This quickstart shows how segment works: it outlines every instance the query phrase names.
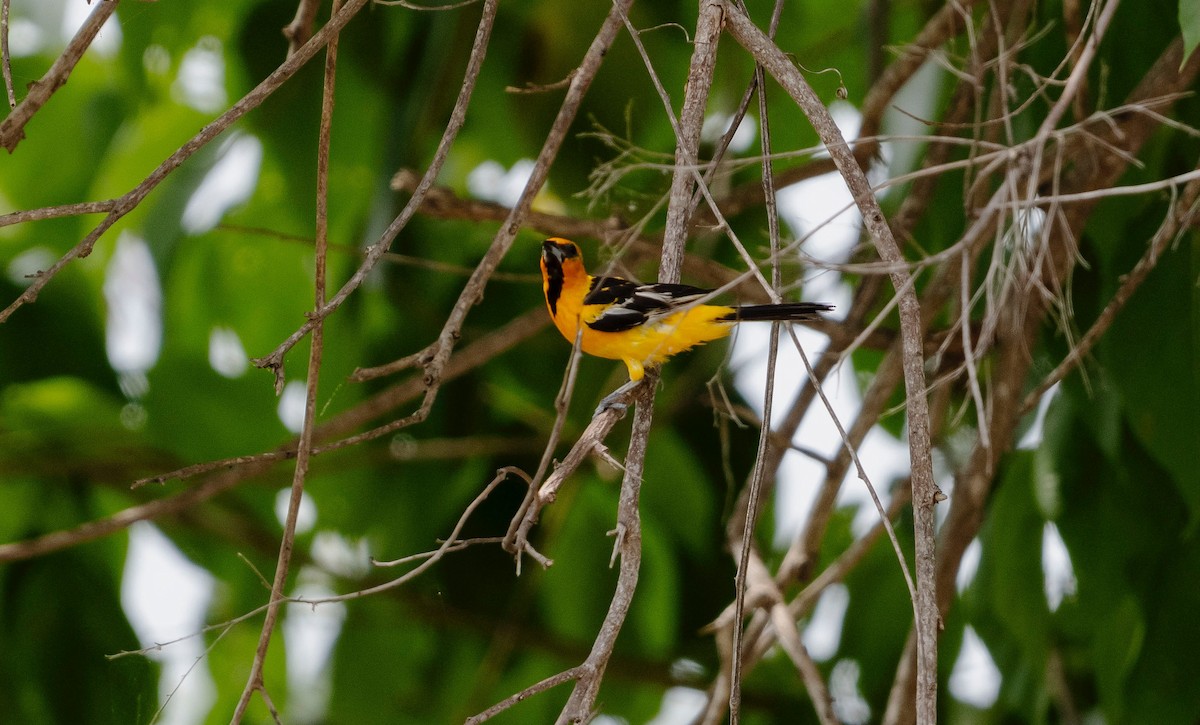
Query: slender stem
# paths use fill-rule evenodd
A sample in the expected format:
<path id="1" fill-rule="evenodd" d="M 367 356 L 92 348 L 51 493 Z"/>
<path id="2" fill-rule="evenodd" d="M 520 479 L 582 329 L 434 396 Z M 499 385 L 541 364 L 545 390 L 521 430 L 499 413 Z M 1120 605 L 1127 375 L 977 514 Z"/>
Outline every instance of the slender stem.
<path id="1" fill-rule="evenodd" d="M 305 409 L 286 517 L 266 614 L 248 680 L 237 705 L 231 723 L 241 723 L 253 692 L 260 692 L 274 715 L 278 719 L 263 680 L 267 652 L 284 602 L 284 592 L 295 544 L 296 527 L 313 449 L 317 412 L 317 399 L 323 352 L 323 325 L 319 321 L 312 333 L 310 354 L 307 372 Z M 314 309 L 320 309 L 326 298 L 326 262 L 328 246 L 328 201 L 329 151 L 335 94 L 338 40 L 336 34 L 327 44 L 321 115 L 317 148 L 317 173 L 315 243 Z M 342 0 L 334 0 L 332 12 L 336 15 Z"/>
<path id="2" fill-rule="evenodd" d="M 38 112 L 58 89 L 65 85 L 73 70 L 104 24 L 116 10 L 119 0 L 101 0 L 96 6 L 63 51 L 42 78 L 30 85 L 26 96 L 0 124 L 0 144 L 11 153 L 24 137 L 24 129 L 29 120 Z M 15 98 L 12 94 L 7 50 L 4 53 L 5 79 L 9 87 L 10 104 Z M 7 18 L 8 3 L 4 2 L 5 18 Z M 7 49 L 7 31 L 5 32 L 5 48 Z"/>
<path id="3" fill-rule="evenodd" d="M 919 723 L 930 725 L 936 722 L 938 614 L 936 592 L 936 556 L 934 536 L 934 506 L 943 497 L 933 478 L 928 402 L 926 398 L 922 336 L 921 309 L 902 255 L 864 173 L 826 109 L 795 65 L 740 9 L 726 1 L 726 26 L 735 39 L 765 67 L 807 115 L 834 160 L 861 212 L 866 227 L 881 258 L 895 266 L 890 274 L 899 302 L 910 455 L 913 483 L 914 526 L 916 543 L 917 595 L 914 605 L 918 645 L 917 710 Z"/>
<path id="4" fill-rule="evenodd" d="M 10 0 L 1 0 L 0 5 L 0 66 L 2 70 L 3 80 L 10 109 L 15 109 L 17 104 L 13 87 L 9 43 L 9 26 Z"/>
<path id="5" fill-rule="evenodd" d="M 729 703 L 731 725 L 739 723 L 743 659 L 744 609 L 752 548 L 766 479 L 772 471 L 767 462 L 772 441 L 772 415 L 781 324 L 776 322 L 771 325 L 764 392 L 762 421 L 755 463 L 749 484 L 740 541 L 735 548 L 738 554 L 738 566 L 735 577 L 735 593 Z M 762 156 L 761 182 L 766 211 L 772 266 L 771 290 L 777 296 L 783 282 L 779 262 L 780 233 L 771 156 L 771 141 L 765 75 L 761 64 L 755 63 L 754 84 L 757 89 L 759 117 L 760 145 Z M 773 35 L 782 10 L 782 2 L 775 2 L 770 27 Z"/>
<path id="6" fill-rule="evenodd" d="M 557 720 L 558 724 L 587 722 L 591 716 L 604 674 L 624 622 L 627 617 L 638 581 L 641 561 L 641 531 L 639 507 L 640 491 L 649 434 L 653 417 L 653 400 L 658 374 L 652 370 L 647 372 L 646 383 L 636 389 L 637 402 L 619 501 L 614 556 L 619 554 L 620 562 L 617 585 L 607 613 L 587 658 L 580 666 L 582 673 Z"/>
<path id="7" fill-rule="evenodd" d="M 465 123 L 467 110 L 483 65 L 497 11 L 498 0 L 485 0 L 471 53 L 456 102 L 434 155 L 407 204 L 373 244 L 368 249 L 365 259 L 346 283 L 316 311 L 308 315 L 306 321 L 268 355 L 252 361 L 256 366 L 274 370 L 277 391 L 282 389 L 284 356 L 324 318 L 333 313 L 364 281 L 386 252 L 395 238 L 407 225 L 417 210 L 445 164 L 454 141 Z M 471 296 L 472 302 L 480 292 L 490 270 L 484 271 L 482 265 L 477 267 L 468 284 L 468 289 L 477 284 L 478 290 Z M 433 401 L 431 391 L 416 419 L 423 419 Z M 460 319 L 451 337 L 456 337 L 461 325 Z M 328 29 L 328 25 L 314 36 L 319 37 Z M 366 0 L 349 0 L 349 3 L 360 3 Z M 439 359 L 442 366 L 446 359 Z"/>

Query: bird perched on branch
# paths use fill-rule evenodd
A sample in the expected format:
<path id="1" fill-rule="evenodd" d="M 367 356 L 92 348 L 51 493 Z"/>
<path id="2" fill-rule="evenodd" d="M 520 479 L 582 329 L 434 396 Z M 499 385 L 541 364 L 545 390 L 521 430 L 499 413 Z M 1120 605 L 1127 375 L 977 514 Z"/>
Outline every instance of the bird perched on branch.
<path id="1" fill-rule="evenodd" d="M 550 316 L 563 336 L 573 345 L 578 335 L 581 350 L 590 355 L 624 361 L 631 381 L 605 399 L 598 410 L 604 409 L 643 378 L 645 368 L 659 365 L 674 355 L 704 343 L 728 336 L 736 324 L 747 321 L 790 321 L 819 319 L 819 312 L 833 310 L 832 305 L 804 302 L 730 306 L 702 304 L 714 291 L 680 284 L 654 283 L 640 284 L 614 276 L 594 277 L 586 271 L 578 244 L 562 238 L 548 238 L 542 244 L 541 267 L 545 297 Z"/>

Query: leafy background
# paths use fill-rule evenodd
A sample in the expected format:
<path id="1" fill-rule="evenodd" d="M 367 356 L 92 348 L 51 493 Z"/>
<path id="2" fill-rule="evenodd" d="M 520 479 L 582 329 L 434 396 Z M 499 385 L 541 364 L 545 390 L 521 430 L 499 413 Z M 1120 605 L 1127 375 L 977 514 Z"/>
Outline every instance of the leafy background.
<path id="1" fill-rule="evenodd" d="M 152 501 L 179 501 L 153 518 L 154 526 L 212 581 L 196 601 L 206 623 L 221 624 L 263 605 L 283 530 L 276 512 L 292 463 L 233 468 L 131 489 L 131 482 L 193 464 L 273 450 L 295 439 L 269 374 L 246 365 L 293 333 L 312 307 L 315 165 L 323 71 L 312 61 L 216 141 L 202 149 L 0 326 L 0 542 L 0 705 L 11 722 L 148 722 L 179 680 L 212 677 L 211 701 L 178 722 L 227 721 L 250 673 L 259 619 L 213 628 L 166 651 L 202 644 L 208 658 L 191 675 L 168 669 L 161 654 L 107 658 L 142 646 L 121 591 L 138 526 L 93 539 L 86 527 Z M 940 717 L 951 722 L 1196 722 L 1200 715 L 1199 473 L 1200 391 L 1197 239 L 1190 216 L 1081 365 L 1051 394 L 1037 446 L 1013 446 L 1035 415 L 1014 416 L 981 488 L 973 566 L 940 583 L 948 598 L 940 650 Z M 311 627 L 334 627 L 332 653 L 296 674 L 304 606 L 290 606 L 265 664 L 266 686 L 286 722 L 456 722 L 585 659 L 617 580 L 608 563 L 617 504 L 616 472 L 599 461 L 581 466 L 538 526 L 535 542 L 556 564 L 514 572 L 512 557 L 493 543 L 453 553 L 401 588 L 334 606 Z M 118 197 L 283 62 L 294 1 L 231 0 L 223 3 L 127 3 L 0 163 L 0 207 L 11 212 Z M 433 550 L 500 466 L 537 469 L 569 350 L 539 317 L 516 343 L 444 385 L 424 423 L 315 458 L 305 490 L 315 518 L 299 533 L 289 592 L 354 592 L 394 575 L 366 563 Z M 643 562 L 638 591 L 597 702 L 605 716 L 645 723 L 681 685 L 704 693 L 728 661 L 704 629 L 732 601 L 734 568 L 724 530 L 756 457 L 758 431 L 715 419 L 704 386 L 724 356 L 718 345 L 673 362 L 659 395 L 642 490 Z M 390 186 L 396 171 L 427 166 L 459 89 L 479 15 L 477 4 L 435 13 L 371 3 L 341 33 L 329 175 L 329 278 L 336 289 L 409 198 Z M 432 341 L 501 224 L 452 203 L 448 213 L 418 213 L 365 282 L 326 322 L 317 422 L 352 420 L 348 435 L 406 415 L 415 404 L 421 372 L 355 384 L 351 372 L 416 352 Z M 642 60 L 624 34 L 607 56 L 535 205 L 560 221 L 527 226 L 463 326 L 458 352 L 544 303 L 535 274 L 538 241 L 576 219 L 640 220 L 668 188 L 669 172 L 629 167 L 612 189 L 587 198 L 593 172 L 628 143 L 640 159 L 669 164 L 675 138 Z M 1033 138 L 1069 69 L 1070 33 L 1106 6 L 1048 2 L 1003 8 L 1008 55 L 985 53 L 992 8 L 962 7 L 966 23 L 931 55 L 923 83 L 935 120 L 963 119 L 933 131 L 974 143 L 912 149 L 952 161 Z M 508 88 L 555 83 L 572 73 L 609 7 L 548 1 L 502 5 L 467 121 L 437 182 L 460 199 L 483 193 L 470 174 L 486 161 L 507 169 L 537 154 L 560 104 L 561 92 L 512 93 Z M 1022 394 L 1038 384 L 1098 319 L 1178 202 L 1182 181 L 1143 193 L 1102 198 L 1067 233 L 1075 265 L 1026 340 Z M 928 1 L 785 4 L 777 40 L 809 74 L 821 99 L 858 105 L 942 6 Z M 870 713 L 839 710 L 844 721 L 904 721 L 886 708 L 912 622 L 912 606 L 886 538 L 874 540 L 844 579 L 847 604 L 834 651 L 817 665 L 834 690 L 852 664 L 849 690 Z M 1118 6 L 1067 126 L 1124 101 L 1171 44 L 1200 37 L 1195 0 L 1150 0 Z M 995 408 L 977 409 L 965 371 L 939 356 L 959 330 L 954 302 L 927 312 L 939 469 L 952 506 L 982 421 L 1000 426 Z M 929 200 L 903 241 L 909 260 L 927 259 L 957 243 L 1003 175 L 943 166 L 882 200 L 890 216 L 918 192 Z M 1188 173 L 1200 151 L 1194 65 L 1175 62 L 1185 95 L 1154 105 L 1153 127 L 1118 183 L 1148 183 Z M 8 306 L 42 270 L 86 236 L 100 217 L 78 213 L 40 221 L 5 216 L 0 232 L 0 301 Z M 64 16 L 91 11 L 82 2 L 12 2 L 12 74 L 18 102 L 65 46 Z M 687 3 L 639 3 L 630 14 L 665 89 L 681 99 L 698 10 Z M 741 716 L 748 723 L 817 721 L 809 697 L 789 659 L 773 649 L 746 675 Z M 971 637 L 983 642 L 999 677 L 995 699 L 980 706 L 954 697 L 951 681 L 960 646 Z M 835 507 L 813 563 L 782 589 L 789 599 L 861 537 L 854 504 Z M 593 402 L 623 379 L 614 365 L 585 359 L 558 457 L 585 427 Z M 752 74 L 752 59 L 723 38 L 709 111 L 731 113 Z M 813 147 L 818 138 L 787 96 L 770 85 L 771 135 L 777 152 Z M 463 536 L 502 536 L 525 491 L 516 479 L 497 488 L 470 519 Z M 884 338 L 853 352 L 846 376 L 870 386 L 897 326 L 883 296 L 868 305 Z M 504 722 L 552 722 L 567 696 L 561 687 L 533 697 L 496 718 Z M 1047 594 L 1047 530 L 1061 536 L 1074 580 L 1060 600 Z M 688 252 L 733 274 L 745 268 L 732 247 L 702 229 Z M 1002 340 L 975 360 L 990 407 L 1002 405 L 993 377 L 1015 344 Z M 759 254 L 766 245 L 763 206 L 751 204 L 730 221 Z M 307 341 L 286 356 L 284 401 L 304 387 Z M 1062 177 L 1109 157 L 1103 146 L 1070 146 Z M 775 571 L 788 548 L 772 545 L 773 501 L 758 532 L 763 558 Z M 719 195 L 755 185 L 761 169 L 751 162 L 716 184 Z M 214 331 L 237 335 L 229 368 L 212 362 Z M 144 319 L 123 359 L 116 329 L 141 309 Z M 656 255 L 636 247 L 623 263 L 649 280 Z M 859 300 L 878 274 L 860 266 L 845 274 Z M 986 301 L 1016 308 L 1041 294 L 1030 286 Z M 968 318 L 979 337 L 998 311 L 980 300 Z M 976 259 L 978 285 L 990 260 L 1011 261 L 1001 241 Z M 911 558 L 912 516 L 895 518 L 901 545 Z M 186 498 L 224 475 L 234 482 L 217 495 Z M 215 84 L 184 85 L 196 67 L 217 74 Z M 627 421 L 608 440 L 619 458 L 629 434 Z M 899 436 L 904 414 L 891 409 L 881 425 Z M 63 543 L 33 550 L 20 546 L 57 533 Z M 649 245 L 663 215 L 650 213 L 642 240 Z M 150 268 L 158 286 L 118 273 Z M 583 240 L 597 265 L 615 254 Z M 749 14 L 765 25 L 769 6 L 751 1 Z M 255 700 L 247 719 L 268 722 L 267 708 Z M 953 104 L 977 80 L 964 117 Z M 917 283 L 926 292 L 939 267 L 930 264 Z M 784 173 L 821 160 L 780 161 Z M 874 260 L 866 244 L 851 261 Z M 904 480 L 875 484 L 902 492 Z"/>

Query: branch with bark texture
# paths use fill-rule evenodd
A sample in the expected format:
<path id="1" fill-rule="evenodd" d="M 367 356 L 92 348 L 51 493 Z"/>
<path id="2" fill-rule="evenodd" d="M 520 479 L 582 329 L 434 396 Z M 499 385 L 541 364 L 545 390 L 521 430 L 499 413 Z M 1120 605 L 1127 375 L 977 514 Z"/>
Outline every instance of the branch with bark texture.
<path id="1" fill-rule="evenodd" d="M 1049 300 L 1039 295 L 1031 295 L 1029 305 L 1009 307 L 998 327 L 993 378 L 993 399 L 988 422 L 990 445 L 985 447 L 978 441 L 961 470 L 957 471 L 955 493 L 938 542 L 939 611 L 946 612 L 952 601 L 953 580 L 965 550 L 983 523 L 985 502 L 993 484 L 1000 458 L 1015 442 L 1015 430 L 1026 408 L 1021 394 L 1032 364 L 1028 352 L 1050 309 Z M 1118 120 L 1104 131 L 1094 150 L 1093 162 L 1069 169 L 1057 186 L 1057 191 L 1067 193 L 1103 188 L 1115 183 L 1144 142 L 1163 121 L 1143 114 L 1135 114 Z M 1099 200 L 1068 206 L 1058 214 L 1059 223 L 1046 225 L 1051 236 L 1042 242 L 1047 253 L 1028 274 L 1026 289 L 1057 289 L 1078 262 L 1072 255 L 1075 241 Z M 1182 42 L 1177 39 L 1158 59 L 1126 101 L 1135 104 L 1189 87 L 1200 74 L 1200 56 L 1194 55 L 1182 68 Z M 907 701 L 915 676 L 913 664 L 914 642 L 910 635 L 891 693 L 883 722 L 898 725 L 920 722 Z"/>
<path id="2" fill-rule="evenodd" d="M 100 0 L 63 51 L 41 79 L 29 85 L 26 97 L 16 105 L 0 124 L 0 145 L 12 153 L 23 138 L 25 126 L 32 118 L 49 100 L 52 95 L 66 84 L 73 70 L 103 26 L 116 10 L 119 0 Z M 8 1 L 4 1 L 4 75 L 10 103 L 15 99 L 11 89 L 11 73 L 9 65 L 7 35 Z"/>
<path id="3" fill-rule="evenodd" d="M 936 605 L 936 566 L 934 546 L 934 506 L 944 497 L 938 489 L 933 477 L 928 405 L 926 397 L 920 304 L 907 273 L 899 266 L 891 277 L 899 299 L 903 368 L 905 381 L 916 545 L 917 599 L 914 603 L 918 644 L 917 711 L 921 723 L 936 722 L 937 682 L 937 636 L 940 620 Z M 833 158 L 860 210 L 866 227 L 882 260 L 902 266 L 904 259 L 861 168 L 832 119 L 802 75 L 782 51 L 737 7 L 727 2 L 724 6 L 728 31 L 779 83 L 804 111 Z"/>
<path id="4" fill-rule="evenodd" d="M 305 387 L 305 406 L 301 433 L 297 443 L 296 460 L 274 577 L 271 586 L 264 620 L 246 684 L 236 706 L 231 723 L 240 723 L 254 694 L 259 693 L 269 705 L 271 700 L 265 686 L 264 675 L 267 654 L 281 611 L 295 544 L 296 528 L 313 450 L 317 413 L 317 397 L 324 350 L 324 327 L 319 322 L 313 331 Z M 337 63 L 338 36 L 334 35 L 327 44 L 319 130 L 317 139 L 314 298 L 314 308 L 319 309 L 325 302 L 327 290 L 329 151 L 333 119 Z M 341 5 L 341 0 L 333 0 L 332 12 L 335 16 Z"/>

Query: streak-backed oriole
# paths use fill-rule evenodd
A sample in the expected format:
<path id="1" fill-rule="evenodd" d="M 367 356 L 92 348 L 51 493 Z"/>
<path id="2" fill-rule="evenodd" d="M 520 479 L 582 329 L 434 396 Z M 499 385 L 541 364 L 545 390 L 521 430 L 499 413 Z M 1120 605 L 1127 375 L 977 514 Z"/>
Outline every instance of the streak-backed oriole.
<path id="1" fill-rule="evenodd" d="M 660 283 L 640 284 L 613 276 L 595 277 L 586 272 L 578 245 L 561 237 L 543 241 L 541 260 L 544 293 L 550 315 L 561 334 L 573 344 L 578 334 L 583 353 L 625 362 L 632 384 L 642 379 L 645 368 L 659 365 L 672 356 L 701 344 L 728 336 L 736 324 L 745 321 L 789 321 L 819 319 L 817 313 L 834 309 L 828 304 L 804 302 L 732 306 L 702 304 L 697 302 L 711 295 L 712 291 L 687 285 Z"/>

